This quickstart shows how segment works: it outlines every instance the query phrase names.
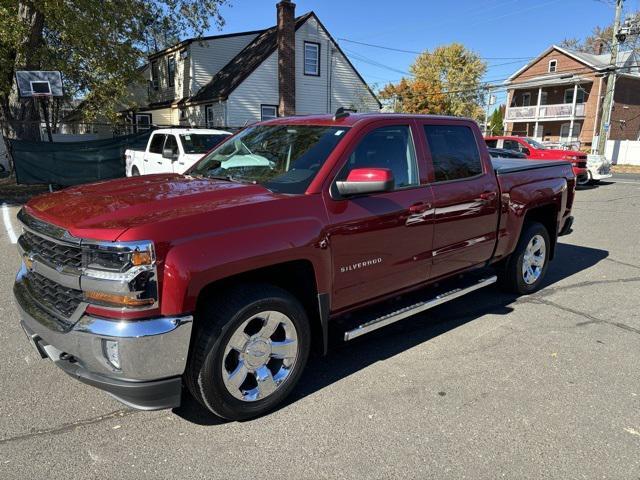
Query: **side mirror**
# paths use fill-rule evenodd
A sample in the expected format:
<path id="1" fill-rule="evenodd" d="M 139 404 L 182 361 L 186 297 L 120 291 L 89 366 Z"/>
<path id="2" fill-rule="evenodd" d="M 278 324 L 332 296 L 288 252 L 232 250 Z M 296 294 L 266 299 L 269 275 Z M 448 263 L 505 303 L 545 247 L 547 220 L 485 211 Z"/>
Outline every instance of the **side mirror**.
<path id="1" fill-rule="evenodd" d="M 346 180 L 336 182 L 336 187 L 341 196 L 346 196 L 385 192 L 393 190 L 395 183 L 391 170 L 382 168 L 357 168 L 350 171 Z"/>
<path id="2" fill-rule="evenodd" d="M 521 152 L 525 154 L 526 155 L 530 155 L 530 153 L 531 153 L 529 148 L 523 147 L 521 148 Z"/>
<path id="3" fill-rule="evenodd" d="M 173 152 L 173 150 L 169 148 L 164 148 L 166 149 L 163 149 L 162 157 L 165 158 L 175 161 L 178 159 L 178 154 Z"/>

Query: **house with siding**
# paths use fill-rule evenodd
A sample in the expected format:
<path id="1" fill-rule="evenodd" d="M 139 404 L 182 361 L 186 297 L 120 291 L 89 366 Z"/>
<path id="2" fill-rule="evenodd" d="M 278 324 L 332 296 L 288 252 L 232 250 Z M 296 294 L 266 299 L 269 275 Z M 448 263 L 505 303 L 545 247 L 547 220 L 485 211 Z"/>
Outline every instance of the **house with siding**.
<path id="1" fill-rule="evenodd" d="M 533 60 L 513 74 L 506 82 L 507 92 L 507 108 L 505 114 L 505 133 L 509 135 L 527 136 L 546 142 L 574 144 L 585 150 L 594 147 L 601 119 L 603 102 L 607 81 L 606 74 L 610 66 L 610 55 L 596 55 L 555 46 L 550 47 Z M 638 140 L 640 132 L 640 66 L 638 57 L 633 51 L 619 53 L 614 98 L 609 135 L 610 140 Z"/>
<path id="2" fill-rule="evenodd" d="M 148 65 L 143 73 L 148 82 L 148 92 L 138 99 L 139 108 L 126 114 L 139 129 L 151 124 L 165 126 L 177 126 L 238 127 L 279 116 L 330 113 L 341 107 L 353 108 L 361 112 L 378 111 L 381 106 L 377 98 L 313 11 L 295 18 L 295 4 L 288 0 L 282 0 L 277 6 L 277 26 L 261 30 L 188 39 L 150 56 Z"/>

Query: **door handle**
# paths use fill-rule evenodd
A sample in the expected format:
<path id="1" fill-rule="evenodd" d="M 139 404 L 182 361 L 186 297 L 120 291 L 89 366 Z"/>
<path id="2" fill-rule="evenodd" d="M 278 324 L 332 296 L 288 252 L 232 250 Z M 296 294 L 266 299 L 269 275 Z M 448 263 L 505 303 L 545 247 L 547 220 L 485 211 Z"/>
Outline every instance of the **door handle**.
<path id="1" fill-rule="evenodd" d="M 492 191 L 487 191 L 480 194 L 480 199 L 485 201 L 488 202 L 492 201 L 496 198 L 497 194 L 496 192 Z"/>
<path id="2" fill-rule="evenodd" d="M 409 208 L 409 212 L 412 214 L 418 214 L 423 213 L 429 210 L 433 206 L 429 203 L 425 203 L 422 202 L 411 205 Z"/>

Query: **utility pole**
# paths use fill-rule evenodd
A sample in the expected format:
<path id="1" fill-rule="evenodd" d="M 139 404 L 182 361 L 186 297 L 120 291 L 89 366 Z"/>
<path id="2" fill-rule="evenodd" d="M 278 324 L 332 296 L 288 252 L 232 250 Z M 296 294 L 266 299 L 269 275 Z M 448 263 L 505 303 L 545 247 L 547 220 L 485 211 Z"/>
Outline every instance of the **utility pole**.
<path id="1" fill-rule="evenodd" d="M 488 132 L 488 122 L 489 110 L 491 105 L 495 104 L 496 97 L 491 93 L 493 85 L 489 85 L 487 88 L 487 93 L 488 97 L 487 98 L 485 110 L 484 129 L 484 135 L 487 136 Z"/>
<path id="2" fill-rule="evenodd" d="M 602 106 L 602 111 L 601 120 L 598 132 L 598 148 L 596 153 L 599 155 L 604 155 L 608 134 L 610 130 L 611 116 L 615 85 L 619 46 L 619 34 L 623 4 L 624 0 L 616 0 L 616 9 L 612 40 L 611 57 L 609 71 L 607 77 L 607 83 L 605 97 Z"/>

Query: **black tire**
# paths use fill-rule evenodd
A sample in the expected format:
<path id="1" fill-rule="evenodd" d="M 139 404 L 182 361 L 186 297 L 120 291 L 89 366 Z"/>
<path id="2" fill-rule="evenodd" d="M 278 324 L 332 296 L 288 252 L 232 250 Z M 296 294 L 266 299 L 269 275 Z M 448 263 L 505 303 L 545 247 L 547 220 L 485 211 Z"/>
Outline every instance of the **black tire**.
<path id="1" fill-rule="evenodd" d="M 193 396 L 207 409 L 216 415 L 228 420 L 244 420 L 264 415 L 278 406 L 290 393 L 302 374 L 309 354 L 311 340 L 309 323 L 305 310 L 297 299 L 287 291 L 267 284 L 252 284 L 239 286 L 226 290 L 203 305 L 196 314 L 196 330 L 185 375 L 186 385 Z M 233 396 L 223 382 L 223 365 L 225 349 L 235 331 L 248 319 L 263 311 L 277 311 L 287 316 L 295 327 L 297 335 L 297 356 L 291 371 L 276 390 L 264 399 L 244 401 Z"/>
<path id="2" fill-rule="evenodd" d="M 545 226 L 537 222 L 527 222 L 524 226 L 515 250 L 503 264 L 499 267 L 497 272 L 500 286 L 503 290 L 521 295 L 525 295 L 533 293 L 540 289 L 542 283 L 548 266 L 551 243 L 550 242 L 549 234 Z M 531 283 L 526 283 L 523 271 L 523 264 L 527 247 L 532 240 L 537 234 L 543 239 L 545 248 L 544 263 L 536 280 Z"/>
<path id="3" fill-rule="evenodd" d="M 133 166 L 135 167 L 132 167 L 132 176 L 140 176 L 140 173 L 137 167 Z"/>

